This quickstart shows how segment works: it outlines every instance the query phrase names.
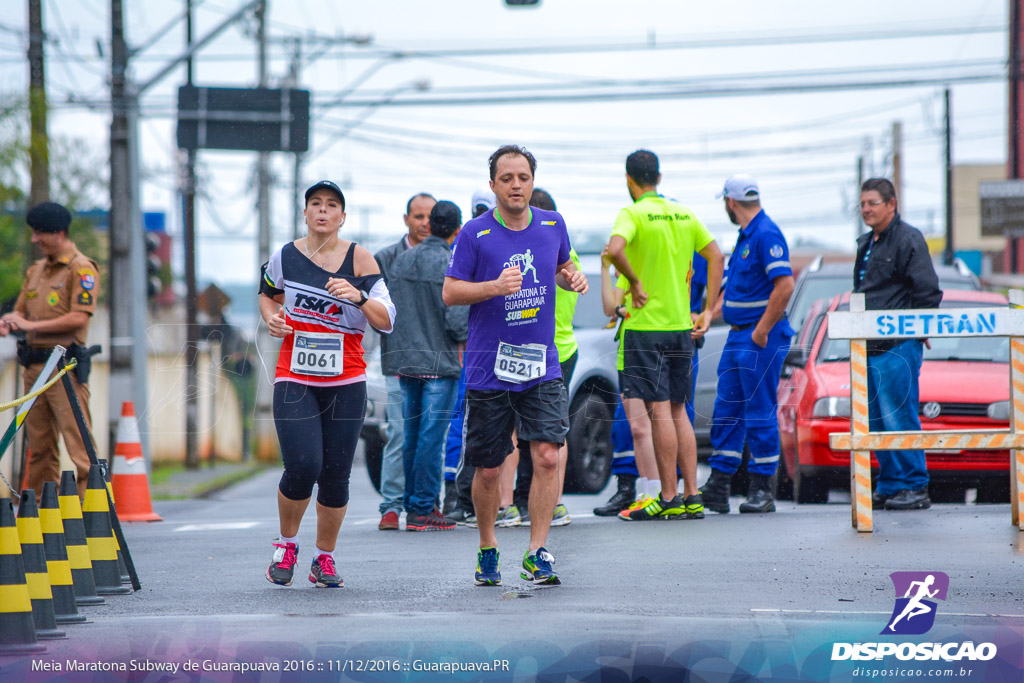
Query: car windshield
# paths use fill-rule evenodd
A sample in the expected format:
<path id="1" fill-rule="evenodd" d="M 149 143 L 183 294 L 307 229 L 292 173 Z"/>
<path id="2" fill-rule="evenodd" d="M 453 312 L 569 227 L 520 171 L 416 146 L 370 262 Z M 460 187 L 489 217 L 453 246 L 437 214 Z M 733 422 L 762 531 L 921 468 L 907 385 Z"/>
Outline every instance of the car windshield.
<path id="1" fill-rule="evenodd" d="M 955 338 L 929 338 L 931 348 L 924 348 L 923 361 L 958 361 L 1009 363 L 1009 339 L 1005 337 L 959 337 Z M 850 352 L 850 340 L 835 340 L 826 336 L 817 358 L 817 363 L 845 362 L 849 360 Z M 940 308 L 969 308 L 975 306 L 968 302 L 944 302 Z"/>
<path id="2" fill-rule="evenodd" d="M 842 276 L 834 276 L 808 277 L 795 301 L 789 315 L 790 322 L 794 329 L 799 330 L 814 303 L 822 299 L 830 300 L 838 295 L 851 290 L 852 282 L 852 274 Z M 940 278 L 939 287 L 943 290 L 968 289 L 975 289 L 975 285 L 968 279 L 962 278 Z"/>

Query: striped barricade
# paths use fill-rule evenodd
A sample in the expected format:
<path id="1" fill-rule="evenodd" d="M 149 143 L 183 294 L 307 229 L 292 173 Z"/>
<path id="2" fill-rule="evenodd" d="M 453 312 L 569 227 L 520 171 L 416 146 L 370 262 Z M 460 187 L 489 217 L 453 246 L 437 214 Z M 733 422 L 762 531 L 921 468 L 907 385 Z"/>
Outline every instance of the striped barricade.
<path id="1" fill-rule="evenodd" d="M 1024 290 L 1010 290 L 1008 309 L 933 309 L 886 311 L 866 311 L 864 294 L 851 294 L 849 312 L 829 312 L 828 317 L 828 334 L 832 339 L 851 339 L 851 432 L 830 435 L 831 449 L 851 451 L 851 501 L 853 526 L 860 532 L 871 532 L 873 528 L 871 499 L 870 456 L 872 450 L 978 450 L 1011 449 L 1011 518 L 1014 525 L 1024 532 Z M 1010 338 L 1010 394 L 1013 407 L 1009 430 L 951 430 L 920 432 L 870 432 L 868 412 L 866 341 L 876 339 L 909 339 L 923 337 L 977 337 L 1005 336 Z"/>

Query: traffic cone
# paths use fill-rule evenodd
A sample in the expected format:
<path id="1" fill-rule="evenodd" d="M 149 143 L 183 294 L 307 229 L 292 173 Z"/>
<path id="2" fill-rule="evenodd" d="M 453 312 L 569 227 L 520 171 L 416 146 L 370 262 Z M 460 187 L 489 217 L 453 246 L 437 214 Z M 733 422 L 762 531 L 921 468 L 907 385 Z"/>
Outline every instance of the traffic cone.
<path id="1" fill-rule="evenodd" d="M 146 466 L 141 445 L 137 420 L 132 401 L 124 401 L 120 418 L 114 455 L 112 479 L 112 495 L 116 505 L 118 518 L 121 522 L 151 521 L 163 521 L 153 510 Z"/>
<path id="2" fill-rule="evenodd" d="M 63 639 L 67 637 L 64 631 L 57 629 L 50 585 L 37 503 L 34 489 L 22 490 L 16 524 L 21 545 L 26 581 L 28 586 L 37 639 Z"/>
<path id="3" fill-rule="evenodd" d="M 76 473 L 72 471 L 62 472 L 59 496 L 59 503 L 65 535 L 65 542 L 71 570 L 76 605 L 101 605 L 107 602 L 97 595 L 96 588 L 80 502 L 77 490 Z"/>
<path id="4" fill-rule="evenodd" d="M 3 598 L 0 602 L 0 654 L 9 655 L 45 653 L 46 648 L 37 642 L 32 610 L 32 604 L 26 579 L 17 526 L 11 499 L 0 497 L 0 594 Z"/>
<path id="5" fill-rule="evenodd" d="M 39 508 L 39 515 L 46 561 L 53 600 L 53 607 L 57 624 L 80 623 L 86 622 L 86 616 L 79 614 L 76 603 L 70 564 L 68 557 L 58 498 L 57 486 L 56 482 L 44 482 L 42 496 Z"/>
<path id="6" fill-rule="evenodd" d="M 123 586 L 118 566 L 117 545 L 112 530 L 107 492 L 99 465 L 91 465 L 83 505 L 83 519 L 97 593 L 103 595 L 128 594 L 132 589 Z"/>
<path id="7" fill-rule="evenodd" d="M 118 568 L 122 584 L 130 584 L 130 576 L 128 575 L 127 568 L 117 534 L 113 529 L 114 516 L 120 517 L 117 511 L 117 506 L 112 487 L 109 463 L 106 459 L 97 459 L 104 478 L 105 486 L 109 494 L 108 502 L 112 507 L 109 508 L 109 515 L 111 519 L 112 533 L 116 549 Z"/>

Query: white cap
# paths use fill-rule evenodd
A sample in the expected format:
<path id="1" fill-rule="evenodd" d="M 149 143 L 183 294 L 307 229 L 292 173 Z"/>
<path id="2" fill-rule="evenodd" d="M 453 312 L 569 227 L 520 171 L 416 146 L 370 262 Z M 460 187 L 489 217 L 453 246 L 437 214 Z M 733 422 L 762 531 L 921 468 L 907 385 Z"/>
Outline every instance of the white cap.
<path id="1" fill-rule="evenodd" d="M 751 201 L 759 199 L 759 188 L 757 182 L 752 175 L 746 174 L 737 174 L 727 178 L 722 192 L 716 194 L 716 198 L 720 198 L 724 197 L 733 199 L 737 201 Z"/>
<path id="2" fill-rule="evenodd" d="M 476 191 L 473 195 L 471 203 L 471 214 L 475 216 L 478 214 L 477 208 L 482 205 L 488 210 L 495 208 L 496 204 L 496 199 L 494 193 L 488 188 L 483 188 Z"/>

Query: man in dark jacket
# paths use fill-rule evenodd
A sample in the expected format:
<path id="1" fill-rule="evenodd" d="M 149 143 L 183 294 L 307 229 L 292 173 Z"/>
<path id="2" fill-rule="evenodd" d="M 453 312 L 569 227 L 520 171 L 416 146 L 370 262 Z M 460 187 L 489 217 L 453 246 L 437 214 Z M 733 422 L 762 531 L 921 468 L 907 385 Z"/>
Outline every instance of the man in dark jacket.
<path id="1" fill-rule="evenodd" d="M 398 372 L 404 397 L 403 410 L 405 435 L 404 452 L 406 531 L 434 531 L 455 529 L 455 523 L 442 517 L 434 508 L 440 493 L 445 435 L 455 402 L 458 378 L 461 372 L 460 346 L 467 339 L 469 306 L 445 306 L 441 296 L 445 274 L 452 251 L 451 246 L 461 226 L 461 213 L 456 205 L 446 200 L 434 205 L 429 217 L 431 234 L 419 246 L 398 255 L 391 266 L 388 284 L 396 309 L 401 311 L 389 341 L 389 352 L 398 363 Z"/>
<path id="2" fill-rule="evenodd" d="M 381 494 L 383 499 L 379 507 L 381 518 L 378 529 L 383 530 L 398 530 L 400 513 L 403 507 L 404 481 L 402 455 L 404 444 L 404 422 L 402 416 L 403 397 L 396 367 L 398 362 L 397 357 L 389 353 L 390 335 L 381 335 L 380 344 L 382 370 L 388 395 L 388 401 L 386 406 L 385 441 L 381 466 Z M 410 197 L 403 219 L 408 231 L 399 241 L 375 253 L 375 258 L 387 285 L 392 264 L 398 255 L 418 245 L 430 235 L 429 224 L 430 212 L 436 202 L 432 195 L 422 192 Z"/>
<path id="3" fill-rule="evenodd" d="M 897 211 L 897 201 L 893 184 L 885 178 L 874 178 L 863 182 L 860 205 L 863 220 L 872 230 L 859 238 L 854 270 L 854 291 L 865 294 L 867 310 L 886 310 L 932 308 L 938 307 L 942 294 L 925 240 L 918 230 L 904 222 Z M 907 339 L 903 340 L 871 340 L 867 342 L 869 418 L 871 431 L 920 431 L 918 381 L 922 363 L 923 340 Z M 873 507 L 894 510 L 921 509 L 931 507 L 928 492 L 929 477 L 923 450 L 875 451 L 879 464 L 879 474 L 873 498 Z"/>

